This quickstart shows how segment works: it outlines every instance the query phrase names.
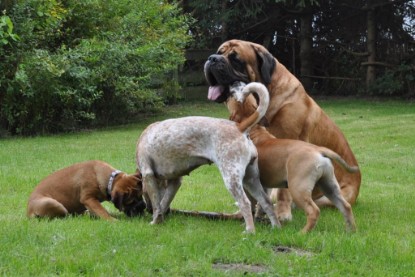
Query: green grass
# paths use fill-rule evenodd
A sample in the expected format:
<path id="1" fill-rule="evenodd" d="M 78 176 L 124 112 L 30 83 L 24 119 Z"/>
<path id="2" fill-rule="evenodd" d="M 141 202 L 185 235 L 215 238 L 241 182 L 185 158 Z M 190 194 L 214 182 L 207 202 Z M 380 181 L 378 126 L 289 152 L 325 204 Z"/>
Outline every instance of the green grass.
<path id="1" fill-rule="evenodd" d="M 30 138 L 0 139 L 0 276 L 77 276 L 81 275 L 96 276 L 240 276 L 244 275 L 289 276 L 415 276 L 414 258 L 415 248 L 415 146 L 415 104 L 395 101 L 341 100 L 320 100 L 319 103 L 344 132 L 360 163 L 363 179 L 358 203 L 353 207 L 358 229 L 357 233 L 349 234 L 344 231 L 344 223 L 339 211 L 332 209 L 323 209 L 317 226 L 309 235 L 298 234 L 305 222 L 303 211 L 294 210 L 294 219 L 279 230 L 272 230 L 268 224 L 256 223 L 256 235 L 243 235 L 244 225 L 240 221 L 218 221 L 174 215 L 168 216 L 164 224 L 150 227 L 151 216 L 129 219 L 120 214 L 109 202 L 104 206 L 121 219 L 114 223 L 91 218 L 87 215 L 56 220 L 30 220 L 25 217 L 27 199 L 37 183 L 53 171 L 80 161 L 92 159 L 101 159 L 126 172 L 135 171 L 135 147 L 138 136 L 149 123 L 164 118 L 191 115 L 205 115 L 224 118 L 228 116 L 225 106 L 212 103 L 196 103 L 167 108 L 162 116 L 148 117 L 140 123 L 110 129 L 86 131 L 81 133 Z M 183 185 L 172 204 L 174 208 L 223 212 L 236 212 L 234 201 L 226 190 L 215 166 L 203 166 L 184 178 Z M 225 270 L 213 268 L 217 263 L 259 266 L 260 270 L 256 272 L 247 267 Z M 277 246 L 291 247 L 303 252 L 280 253 L 275 250 Z"/>

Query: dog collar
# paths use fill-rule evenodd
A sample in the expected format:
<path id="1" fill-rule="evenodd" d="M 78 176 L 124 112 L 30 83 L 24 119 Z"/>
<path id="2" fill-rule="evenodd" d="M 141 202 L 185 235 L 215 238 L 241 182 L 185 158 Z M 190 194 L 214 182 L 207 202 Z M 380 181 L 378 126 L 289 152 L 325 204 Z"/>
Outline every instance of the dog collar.
<path id="1" fill-rule="evenodd" d="M 107 191 L 108 199 L 111 199 L 111 194 L 112 190 L 113 182 L 116 176 L 120 173 L 122 173 L 122 171 L 118 170 L 116 170 L 112 172 L 107 186 Z"/>

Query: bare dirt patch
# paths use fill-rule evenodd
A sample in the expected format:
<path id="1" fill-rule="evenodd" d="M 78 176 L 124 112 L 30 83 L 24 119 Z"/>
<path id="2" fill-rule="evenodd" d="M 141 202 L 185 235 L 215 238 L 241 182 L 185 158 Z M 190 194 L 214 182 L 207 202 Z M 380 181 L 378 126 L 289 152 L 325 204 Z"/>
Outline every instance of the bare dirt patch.
<path id="1" fill-rule="evenodd" d="M 280 246 L 274 246 L 273 251 L 277 254 L 294 254 L 298 256 L 310 257 L 314 255 L 312 252 L 297 248 L 285 246 L 278 245 Z"/>
<path id="2" fill-rule="evenodd" d="M 230 272 L 237 271 L 245 274 L 252 273 L 256 274 L 268 272 L 268 267 L 264 265 L 258 264 L 233 263 L 214 262 L 212 266 L 213 269 L 221 270 L 225 272 Z M 272 248 L 272 249 L 276 255 L 291 254 L 308 258 L 312 257 L 315 253 L 298 248 L 286 246 L 279 245 Z"/>

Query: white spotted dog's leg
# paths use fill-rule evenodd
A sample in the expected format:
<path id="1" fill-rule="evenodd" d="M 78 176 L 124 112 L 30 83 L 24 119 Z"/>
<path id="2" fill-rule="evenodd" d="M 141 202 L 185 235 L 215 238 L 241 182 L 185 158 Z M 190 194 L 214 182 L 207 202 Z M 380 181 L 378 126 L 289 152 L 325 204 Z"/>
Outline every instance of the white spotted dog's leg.
<path id="1" fill-rule="evenodd" d="M 158 181 L 154 176 L 153 174 L 151 174 L 143 176 L 143 181 L 146 187 L 151 201 L 153 212 L 153 219 L 150 224 L 158 224 L 162 222 L 163 222 L 164 218 L 163 211 L 162 213 L 161 206 L 161 194 Z"/>
<path id="2" fill-rule="evenodd" d="M 260 182 L 258 166 L 256 161 L 247 167 L 246 172 L 244 179 L 244 188 L 248 191 L 251 196 L 255 198 L 259 205 L 269 218 L 273 227 L 282 227 L 274 211 L 273 205 L 270 199 L 267 194 L 264 190 Z"/>
<path id="3" fill-rule="evenodd" d="M 170 205 L 175 196 L 177 192 L 180 187 L 181 183 L 181 177 L 176 179 L 170 180 L 167 181 L 167 187 L 164 193 L 164 195 L 161 201 L 161 209 L 163 214 L 165 214 L 170 207 Z"/>
<path id="4" fill-rule="evenodd" d="M 248 233 L 255 233 L 255 228 L 251 208 L 251 204 L 243 189 L 242 182 L 242 177 L 235 173 L 226 173 L 221 170 L 225 185 L 228 190 L 232 195 L 237 202 L 241 213 L 245 221 L 246 227 L 245 231 Z"/>

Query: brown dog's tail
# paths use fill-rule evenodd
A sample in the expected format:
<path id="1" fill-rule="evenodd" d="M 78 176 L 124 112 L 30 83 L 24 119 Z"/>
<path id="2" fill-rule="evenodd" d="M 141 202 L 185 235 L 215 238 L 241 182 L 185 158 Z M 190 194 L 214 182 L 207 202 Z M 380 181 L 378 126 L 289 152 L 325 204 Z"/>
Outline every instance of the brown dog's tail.
<path id="1" fill-rule="evenodd" d="M 255 112 L 241 122 L 237 124 L 239 130 L 244 133 L 248 133 L 252 127 L 260 121 L 264 117 L 269 104 L 269 93 L 266 87 L 261 83 L 256 82 L 252 82 L 243 87 L 243 83 L 239 82 L 239 83 L 232 85 L 230 89 L 233 94 L 233 97 L 239 102 L 243 103 L 246 97 L 251 93 L 256 93 L 259 98 L 259 104 Z"/>
<path id="2" fill-rule="evenodd" d="M 320 153 L 324 156 L 334 161 L 341 166 L 347 171 L 350 173 L 355 173 L 359 171 L 359 167 L 357 166 L 351 166 L 342 158 L 335 152 L 329 149 L 325 148 L 320 148 Z"/>

